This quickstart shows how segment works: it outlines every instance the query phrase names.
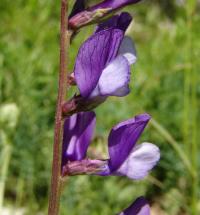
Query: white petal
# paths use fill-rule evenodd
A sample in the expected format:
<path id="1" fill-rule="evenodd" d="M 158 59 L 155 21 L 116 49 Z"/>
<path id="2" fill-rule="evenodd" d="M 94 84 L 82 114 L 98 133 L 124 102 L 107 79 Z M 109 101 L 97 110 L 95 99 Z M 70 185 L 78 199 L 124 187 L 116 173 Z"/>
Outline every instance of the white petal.
<path id="1" fill-rule="evenodd" d="M 98 87 L 101 95 L 106 96 L 124 96 L 128 94 L 129 92 L 130 72 L 130 67 L 127 60 L 123 55 L 119 56 L 110 63 L 108 65 L 103 71 L 101 76 L 99 80 Z"/>
<path id="2" fill-rule="evenodd" d="M 117 171 L 116 173 L 120 175 L 125 175 L 130 178 L 133 179 L 138 180 L 144 178 L 148 173 L 156 164 L 159 161 L 160 157 L 160 153 L 159 149 L 156 145 L 149 143 L 143 143 L 138 145 L 137 145 L 128 157 Z"/>
<path id="3" fill-rule="evenodd" d="M 125 36 L 123 40 L 119 49 L 119 50 L 118 54 L 120 55 L 120 54 L 124 55 L 127 59 L 130 65 L 135 63 L 137 59 L 136 51 L 133 40 L 130 37 L 126 36 Z"/>
<path id="4" fill-rule="evenodd" d="M 99 86 L 97 83 L 97 85 L 90 95 L 89 98 L 94 98 L 100 96 L 101 96 L 100 89 L 99 90 Z"/>
<path id="5" fill-rule="evenodd" d="M 150 215 L 150 209 L 149 205 L 146 205 L 143 207 L 142 208 L 137 214 L 138 215 Z"/>

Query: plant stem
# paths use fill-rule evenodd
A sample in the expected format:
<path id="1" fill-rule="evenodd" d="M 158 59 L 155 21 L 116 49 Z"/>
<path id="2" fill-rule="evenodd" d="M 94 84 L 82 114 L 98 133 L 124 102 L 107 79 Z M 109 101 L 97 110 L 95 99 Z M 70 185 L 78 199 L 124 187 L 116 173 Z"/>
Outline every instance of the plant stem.
<path id="1" fill-rule="evenodd" d="M 188 157 L 190 154 L 190 135 L 190 124 L 189 120 L 190 110 L 190 83 L 191 79 L 190 74 L 190 70 L 191 64 L 190 67 L 185 69 L 184 78 L 184 107 L 183 124 L 183 139 L 185 148 L 185 152 L 187 155 Z M 188 59 L 188 56 L 187 57 Z"/>
<path id="2" fill-rule="evenodd" d="M 62 108 L 62 104 L 64 103 L 67 90 L 66 82 L 67 78 L 67 67 L 68 55 L 67 51 L 69 44 L 70 39 L 70 35 L 67 29 L 68 24 L 67 19 L 68 0 L 61 0 L 61 7 L 60 30 L 60 61 L 59 84 L 58 91 L 57 106 L 55 120 L 54 142 L 53 153 L 52 175 L 51 182 L 51 189 L 50 193 L 49 202 L 48 215 L 58 215 L 59 211 L 59 206 L 61 191 L 62 182 L 61 177 L 61 147 L 63 135 L 63 127 Z"/>
<path id="3" fill-rule="evenodd" d="M 3 165 L 1 170 L 0 179 L 0 215 L 2 212 L 3 203 L 4 197 L 5 187 L 7 174 L 9 165 L 10 162 L 12 149 L 10 145 L 8 144 L 7 143 L 4 147 L 2 154 L 3 160 Z"/>
<path id="4" fill-rule="evenodd" d="M 195 0 L 192 0 L 188 1 L 186 6 L 187 20 L 187 42 L 188 62 L 189 62 L 191 66 L 188 74 L 191 78 L 190 79 L 189 87 L 191 90 L 191 96 L 189 93 L 190 99 L 190 109 L 189 116 L 191 116 L 191 121 L 189 129 L 191 130 L 191 135 L 188 140 L 188 142 L 190 146 L 189 154 L 192 166 L 195 171 L 198 172 L 198 152 L 197 131 L 197 109 L 198 111 L 197 102 L 197 75 L 195 69 L 195 56 L 194 51 L 193 36 L 194 32 L 193 23 L 194 19 L 193 18 L 195 14 L 196 4 L 197 4 Z M 198 214 L 198 176 L 196 175 L 197 176 L 192 178 L 191 193 L 191 214 L 194 215 Z"/>

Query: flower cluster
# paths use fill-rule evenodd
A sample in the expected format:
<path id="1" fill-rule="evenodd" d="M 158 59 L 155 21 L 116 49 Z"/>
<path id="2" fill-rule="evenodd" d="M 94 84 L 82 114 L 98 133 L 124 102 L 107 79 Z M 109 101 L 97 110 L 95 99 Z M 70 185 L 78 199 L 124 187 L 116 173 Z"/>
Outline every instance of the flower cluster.
<path id="1" fill-rule="evenodd" d="M 114 175 L 127 176 L 128 178 L 137 180 L 144 178 L 155 165 L 159 159 L 160 155 L 158 147 L 150 143 L 143 143 L 136 146 L 136 143 L 150 119 L 149 114 L 144 114 L 138 115 L 133 118 L 120 123 L 113 127 L 108 138 L 108 145 L 109 159 L 99 160 L 86 159 L 87 150 L 91 142 L 91 141 L 95 127 L 96 120 L 94 112 L 81 112 L 70 117 L 65 120 L 64 131 L 62 162 L 62 176 L 68 175 L 87 174 L 94 174 L 104 176 Z M 83 168 L 84 165 L 87 168 Z"/>
<path id="2" fill-rule="evenodd" d="M 127 5 L 139 2 L 141 0 L 105 0 L 95 5 L 86 5 L 86 0 L 77 0 L 69 17 L 69 27 L 75 31 L 85 25 L 96 22 L 100 22 L 93 33 L 80 47 L 76 60 L 73 73 L 71 75 L 74 84 L 78 86 L 79 94 L 75 95 L 63 105 L 63 116 L 65 116 L 62 151 L 61 171 L 62 177 L 87 174 L 87 175 L 110 176 L 125 176 L 133 180 L 139 180 L 144 178 L 160 159 L 160 152 L 158 147 L 151 143 L 146 142 L 139 144 L 136 144 L 148 123 L 151 117 L 146 113 L 138 115 L 125 121 L 119 123 L 112 128 L 108 137 L 108 156 L 104 159 L 91 159 L 87 157 L 87 150 L 91 143 L 95 128 L 96 122 L 96 118 L 95 114 L 92 110 L 105 101 L 110 96 L 123 97 L 130 93 L 129 85 L 131 73 L 131 65 L 135 63 L 137 59 L 134 43 L 131 38 L 124 35 L 132 19 L 131 15 L 126 12 L 112 16 L 101 22 L 102 18 L 122 8 Z M 146 215 L 150 214 L 150 208 L 146 200 L 141 196 L 130 206 L 118 215 Z"/>

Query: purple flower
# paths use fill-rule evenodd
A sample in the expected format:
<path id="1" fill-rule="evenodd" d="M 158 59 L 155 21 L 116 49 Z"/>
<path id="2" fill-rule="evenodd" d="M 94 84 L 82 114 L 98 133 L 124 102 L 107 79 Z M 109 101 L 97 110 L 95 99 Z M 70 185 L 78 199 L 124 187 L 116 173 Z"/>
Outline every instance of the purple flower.
<path id="1" fill-rule="evenodd" d="M 86 155 L 87 149 L 91 141 L 94 131 L 96 123 L 96 118 L 94 113 L 92 112 L 84 112 L 86 113 L 81 113 L 75 114 L 69 118 L 66 119 L 64 125 L 63 145 L 62 148 L 62 166 L 63 166 L 69 161 L 76 161 L 84 159 Z"/>
<path id="2" fill-rule="evenodd" d="M 105 21 L 99 24 L 96 30 L 96 33 L 103 30 L 111 28 L 116 28 L 122 30 L 124 32 L 126 31 L 128 27 L 132 20 L 132 18 L 130 14 L 126 12 L 123 12 L 119 15 L 120 14 L 116 15 L 112 16 L 112 17 Z"/>
<path id="3" fill-rule="evenodd" d="M 114 11 L 115 11 L 125 6 L 139 2 L 141 0 L 106 0 L 102 1 L 99 3 L 91 6 L 87 6 L 85 0 L 77 0 L 70 15 L 69 20 L 69 27 L 73 28 L 71 29 L 76 29 L 93 22 L 98 21 L 103 17 Z"/>
<path id="4" fill-rule="evenodd" d="M 70 131 L 66 139 L 65 137 L 67 134 L 67 129 L 64 133 L 64 141 L 63 145 L 68 146 L 63 148 L 63 155 L 65 160 L 70 160 L 69 153 L 66 152 L 70 150 L 68 148 L 72 149 L 70 154 L 74 154 L 73 158 L 77 158 L 80 153 L 82 155 L 78 157 L 81 159 L 73 159 L 74 162 L 68 164 L 63 166 L 62 173 L 63 175 L 68 174 L 74 175 L 82 173 L 89 174 L 94 174 L 104 176 L 115 175 L 126 176 L 132 179 L 141 179 L 145 177 L 148 173 L 156 164 L 160 157 L 160 153 L 158 147 L 150 143 L 144 143 L 137 145 L 135 145 L 151 117 L 147 114 L 142 114 L 136 116 L 133 118 L 120 123 L 112 128 L 108 140 L 108 145 L 109 159 L 105 160 L 96 160 L 84 159 L 89 142 L 91 138 L 94 126 L 94 124 L 89 123 L 90 129 L 85 130 L 85 126 L 79 126 L 79 123 L 84 123 L 80 118 L 76 122 L 77 124 L 73 127 L 80 127 L 79 131 L 83 136 L 87 132 L 86 136 L 87 136 L 85 143 L 83 139 L 78 140 L 78 144 L 73 144 L 74 147 L 70 147 L 71 139 L 80 136 L 73 133 L 72 137 L 70 139 Z M 80 117 L 84 117 L 87 122 L 89 117 L 92 113 L 91 111 L 86 117 L 85 113 L 81 113 Z M 71 117 L 65 121 L 72 121 Z M 73 130 L 76 132 L 76 129 Z M 67 143 L 65 142 L 67 139 Z"/>
<path id="5" fill-rule="evenodd" d="M 78 54 L 76 61 L 74 72 L 76 81 L 80 91 L 82 97 L 87 98 L 93 98 L 99 96 L 124 96 L 129 93 L 129 89 L 128 84 L 130 80 L 130 65 L 136 61 L 136 56 L 134 47 L 130 39 L 124 36 L 124 31 L 128 26 L 131 19 L 130 15 L 126 13 L 122 13 L 121 15 L 116 16 L 105 22 L 97 28 L 95 34 L 88 39 L 81 47 Z M 126 28 L 124 30 L 124 23 L 126 24 Z"/>
<path id="6" fill-rule="evenodd" d="M 136 199 L 129 207 L 119 214 L 117 215 L 150 215 L 150 208 L 148 202 L 142 197 L 140 197 Z"/>
<path id="7" fill-rule="evenodd" d="M 132 179 L 138 180 L 144 178 L 148 173 L 156 164 L 159 159 L 160 159 L 160 155 L 159 148 L 153 144 L 149 143 L 144 143 L 137 145 L 135 145 L 151 117 L 147 114 L 142 114 L 136 116 L 133 118 L 120 123 L 113 128 L 110 133 L 108 140 L 108 149 L 110 158 L 105 166 L 103 171 L 98 174 L 103 175 L 124 175 Z"/>
<path id="8" fill-rule="evenodd" d="M 130 65 L 136 62 L 136 52 L 132 40 L 128 37 L 124 36 L 124 33 L 133 18 L 128 13 L 124 13 L 115 16 L 98 26 L 95 33 L 81 46 L 76 61 L 74 71 L 74 77 L 80 92 L 80 97 L 75 97 L 76 101 L 72 100 L 75 104 L 71 105 L 67 104 L 64 106 L 73 106 L 80 111 L 87 111 L 101 103 L 109 96 L 116 96 L 120 97 L 126 95 L 130 92 L 129 88 L 130 76 Z M 67 108 L 63 108 L 64 113 Z"/>
<path id="9" fill-rule="evenodd" d="M 111 12 L 113 11 L 121 8 L 128 5 L 137 3 L 142 0 L 105 0 L 100 3 L 91 7 L 90 10 L 93 11 L 100 9 L 104 9 L 109 8 L 111 9 L 110 13 Z"/>

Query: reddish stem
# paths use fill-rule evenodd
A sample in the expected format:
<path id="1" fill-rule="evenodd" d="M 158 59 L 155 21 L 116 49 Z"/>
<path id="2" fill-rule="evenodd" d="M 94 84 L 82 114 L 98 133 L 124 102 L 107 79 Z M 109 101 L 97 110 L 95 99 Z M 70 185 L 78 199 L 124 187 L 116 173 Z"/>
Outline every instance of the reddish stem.
<path id="1" fill-rule="evenodd" d="M 61 148 L 63 132 L 63 126 L 62 109 L 62 105 L 64 102 L 67 89 L 66 83 L 67 77 L 67 50 L 70 38 L 68 31 L 66 31 L 68 23 L 67 22 L 67 13 L 68 1 L 66 0 L 61 0 L 61 7 L 60 30 L 60 61 L 59 84 L 58 91 L 57 106 L 55 120 L 54 141 L 53 154 L 52 173 L 51 184 L 51 188 L 49 200 L 49 204 L 48 215 L 58 215 L 59 211 L 59 205 L 61 190 L 62 183 L 61 176 Z"/>

